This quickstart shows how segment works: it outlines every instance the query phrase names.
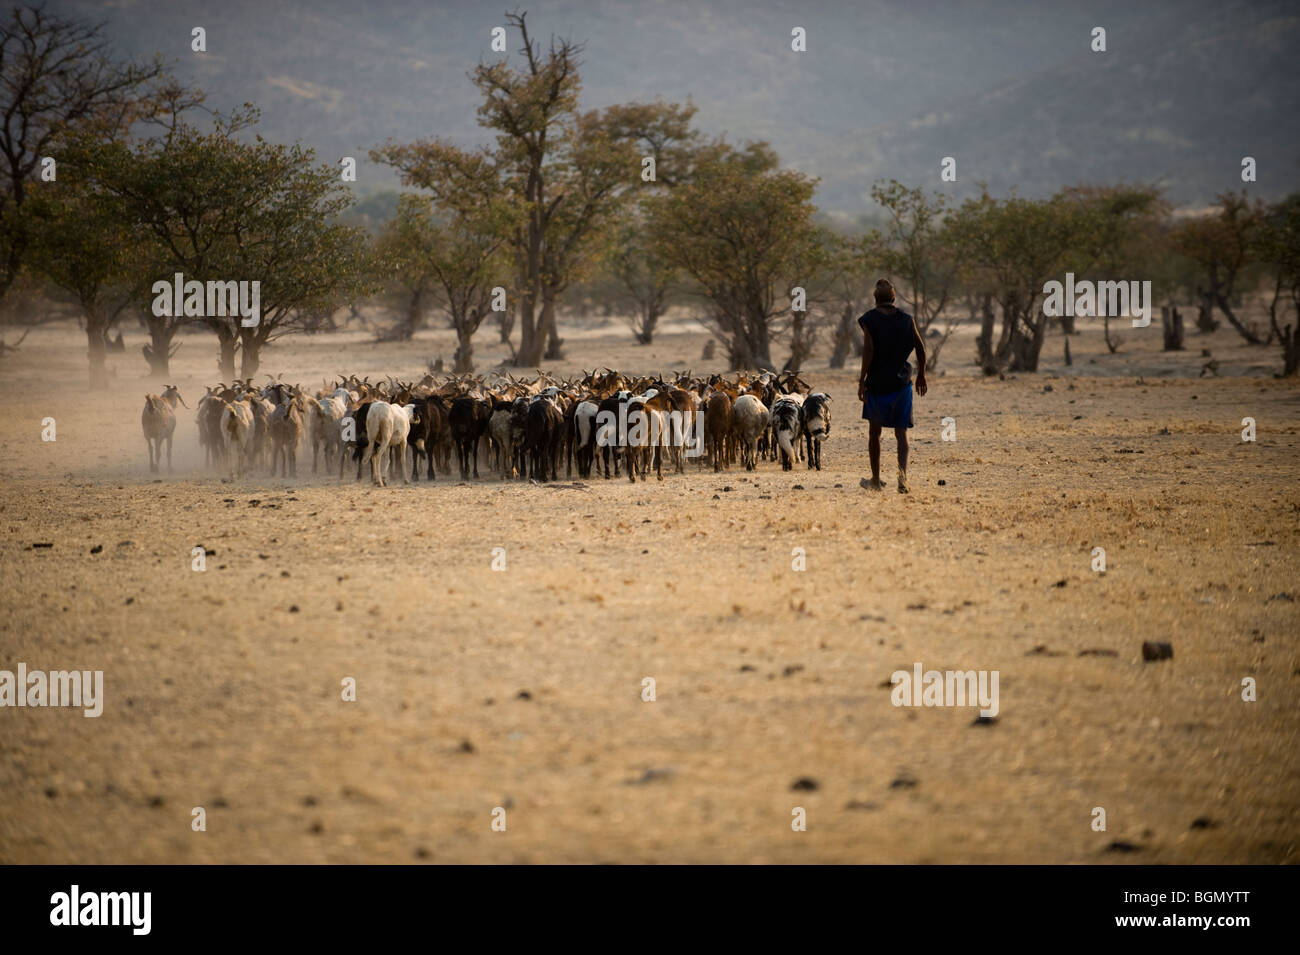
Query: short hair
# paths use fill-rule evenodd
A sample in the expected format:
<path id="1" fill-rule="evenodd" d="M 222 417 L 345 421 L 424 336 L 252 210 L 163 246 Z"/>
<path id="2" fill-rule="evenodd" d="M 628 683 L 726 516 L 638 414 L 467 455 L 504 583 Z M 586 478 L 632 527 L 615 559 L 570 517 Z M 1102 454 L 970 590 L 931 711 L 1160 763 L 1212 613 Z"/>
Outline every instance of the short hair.
<path id="1" fill-rule="evenodd" d="M 887 279 L 882 278 L 877 281 L 874 290 L 874 297 L 876 304 L 882 304 L 893 303 L 895 300 L 895 290 L 893 286 Z"/>

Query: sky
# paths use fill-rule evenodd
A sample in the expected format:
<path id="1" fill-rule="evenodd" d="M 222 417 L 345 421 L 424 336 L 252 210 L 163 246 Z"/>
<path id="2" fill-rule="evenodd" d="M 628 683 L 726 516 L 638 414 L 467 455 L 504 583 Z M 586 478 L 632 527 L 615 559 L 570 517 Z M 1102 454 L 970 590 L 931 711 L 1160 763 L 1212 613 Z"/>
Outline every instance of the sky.
<path id="1" fill-rule="evenodd" d="M 1240 159 L 1257 159 L 1260 193 L 1270 199 L 1294 190 L 1300 179 L 1300 17 L 1287 2 L 1097 0 L 1092 3 L 1046 3 L 1017 0 L 817 2 L 629 0 L 610 2 L 548 1 L 521 5 L 538 40 L 565 35 L 583 43 L 583 109 L 636 100 L 693 101 L 699 126 L 710 135 L 768 140 L 786 164 L 820 178 L 818 203 L 831 212 L 850 218 L 871 211 L 870 184 L 881 177 L 944 189 L 959 199 L 987 184 L 997 194 L 1045 195 L 1074 182 L 1155 182 L 1177 203 L 1197 205 L 1240 183 Z M 385 141 L 444 136 L 469 147 L 488 139 L 475 120 L 478 97 L 466 74 L 481 59 L 493 59 L 491 29 L 505 24 L 502 5 L 411 0 L 228 0 L 58 0 L 49 9 L 103 22 L 114 49 L 125 55 L 164 55 L 181 78 L 204 89 L 217 109 L 252 101 L 263 110 L 262 130 L 269 138 L 311 144 L 325 161 L 357 156 L 361 192 L 394 186 L 391 172 L 368 163 L 367 151 Z M 939 179 L 943 157 L 956 159 L 957 183 Z M 207 53 L 191 52 L 191 29 L 206 30 Z M 806 52 L 791 50 L 793 29 L 806 31 Z M 1093 29 L 1106 29 L 1106 51 L 1093 51 Z"/>

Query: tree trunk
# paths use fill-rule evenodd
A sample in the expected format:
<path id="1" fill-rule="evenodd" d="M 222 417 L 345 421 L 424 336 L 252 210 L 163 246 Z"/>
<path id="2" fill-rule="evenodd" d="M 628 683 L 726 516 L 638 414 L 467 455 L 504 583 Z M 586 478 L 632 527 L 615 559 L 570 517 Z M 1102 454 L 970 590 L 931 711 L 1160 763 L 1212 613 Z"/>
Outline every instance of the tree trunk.
<path id="1" fill-rule="evenodd" d="M 515 360 L 516 367 L 536 367 L 540 365 L 542 352 L 545 342 L 545 335 L 539 335 L 537 325 L 542 323 L 536 321 L 536 300 L 531 291 L 525 293 L 520 303 L 521 342 Z"/>
<path id="2" fill-rule="evenodd" d="M 830 358 L 829 367 L 833 369 L 839 369 L 845 366 L 848 356 L 853 346 L 853 337 L 854 327 L 852 306 L 846 304 L 834 334 L 833 343 L 833 351 Z"/>
<path id="3" fill-rule="evenodd" d="M 1231 324 L 1248 343 L 1258 345 L 1263 343 L 1259 336 L 1241 322 L 1237 317 L 1226 296 L 1219 294 L 1215 296 L 1216 304 Z"/>
<path id="4" fill-rule="evenodd" d="M 746 323 L 747 340 L 745 344 L 752 364 L 748 366 L 764 369 L 772 369 L 773 365 L 770 355 L 770 344 L 768 319 L 766 315 L 756 312 L 751 315 Z"/>
<path id="5" fill-rule="evenodd" d="M 563 340 L 558 337 L 556 322 L 556 309 L 555 292 L 545 287 L 542 293 L 542 308 L 538 319 L 534 337 L 534 349 L 540 353 L 545 345 L 544 355 L 540 355 L 530 364 L 539 365 L 543 357 L 547 360 L 559 360 L 563 358 L 562 348 Z"/>
<path id="6" fill-rule="evenodd" d="M 990 294 L 985 294 L 980 298 L 981 330 L 977 340 L 977 360 L 985 375 L 995 375 L 999 369 L 992 342 L 995 323 L 995 315 Z"/>
<path id="7" fill-rule="evenodd" d="M 472 373 L 474 369 L 473 359 L 472 332 L 464 322 L 459 322 L 456 328 L 458 340 L 458 346 L 455 352 L 453 362 L 453 374 Z"/>
<path id="8" fill-rule="evenodd" d="M 498 313 L 497 323 L 499 336 L 499 340 L 501 344 L 509 344 L 515 321 L 515 307 L 511 306 Z"/>
<path id="9" fill-rule="evenodd" d="M 233 330 L 227 325 L 223 323 L 214 326 L 219 342 L 219 373 L 221 381 L 229 383 L 235 381 L 235 357 L 239 342 Z"/>
<path id="10" fill-rule="evenodd" d="M 651 303 L 646 305 L 641 317 L 640 327 L 636 336 L 637 343 L 644 346 L 652 344 L 654 332 L 659 318 L 659 310 L 657 304 Z"/>
<path id="11" fill-rule="evenodd" d="M 800 371 L 803 361 L 807 359 L 811 353 L 814 342 L 814 332 L 808 324 L 806 313 L 798 311 L 792 320 L 791 353 L 782 371 L 796 374 Z"/>
<path id="12" fill-rule="evenodd" d="M 541 354 L 544 343 L 544 335 L 538 336 L 537 309 L 540 283 L 536 276 L 538 270 L 530 268 L 527 253 L 519 261 L 519 273 L 520 294 L 518 315 L 521 331 L 521 342 L 515 357 L 515 365 L 521 367 L 535 367 L 540 364 Z"/>
<path id="13" fill-rule="evenodd" d="M 544 354 L 544 358 L 549 361 L 559 361 L 564 359 L 563 345 L 564 340 L 560 338 L 553 320 L 549 327 L 547 339 L 547 347 Z"/>
<path id="14" fill-rule="evenodd" d="M 1164 344 L 1163 351 L 1169 351 L 1183 350 L 1185 333 L 1183 317 L 1176 307 L 1166 306 L 1161 309 Z"/>
<path id="15" fill-rule="evenodd" d="M 1016 334 L 1016 327 L 1015 309 L 1004 304 L 1002 308 L 1002 315 L 1001 330 L 996 348 L 994 350 L 994 357 L 997 365 L 1002 365 L 1010 359 L 1013 349 L 1012 344 Z"/>
<path id="16" fill-rule="evenodd" d="M 168 316 L 155 316 L 148 314 L 145 319 L 151 340 L 149 345 L 143 346 L 144 356 L 150 368 L 151 377 L 162 378 L 170 377 L 169 362 L 172 352 L 171 345 L 178 328 Z"/>
<path id="17" fill-rule="evenodd" d="M 412 290 L 404 319 L 394 331 L 394 340 L 401 341 L 409 341 L 413 339 L 414 333 L 423 318 L 425 289 L 421 286 Z"/>
<path id="18" fill-rule="evenodd" d="M 1198 306 L 1197 328 L 1200 333 L 1211 333 L 1217 330 L 1219 324 L 1213 317 L 1213 305 L 1211 296 L 1203 291 L 1199 293 L 1200 299 Z"/>
<path id="19" fill-rule="evenodd" d="M 260 349 L 264 342 L 255 334 L 241 336 L 240 346 L 241 352 L 241 378 L 249 379 L 256 375 L 260 366 Z"/>
<path id="20" fill-rule="evenodd" d="M 1281 332 L 1281 341 L 1283 348 L 1284 368 L 1282 377 L 1295 377 L 1300 371 L 1300 338 L 1296 325 L 1287 325 Z"/>
<path id="21" fill-rule="evenodd" d="M 1042 349 L 1045 342 L 1047 329 L 1049 322 L 1048 316 L 1039 313 L 1031 335 L 1028 340 L 1026 370 L 1032 372 L 1037 372 Z"/>
<path id="22" fill-rule="evenodd" d="M 1036 323 L 1031 324 L 1026 316 L 1022 319 L 1013 320 L 1010 370 L 1032 373 L 1037 371 L 1042 346 L 1045 339 L 1046 317 L 1041 315 Z"/>
<path id="23" fill-rule="evenodd" d="M 86 314 L 86 330 L 88 345 L 89 371 L 89 388 L 93 391 L 102 391 L 108 389 L 108 378 L 106 362 L 107 349 L 105 340 L 106 322 L 98 316 Z"/>

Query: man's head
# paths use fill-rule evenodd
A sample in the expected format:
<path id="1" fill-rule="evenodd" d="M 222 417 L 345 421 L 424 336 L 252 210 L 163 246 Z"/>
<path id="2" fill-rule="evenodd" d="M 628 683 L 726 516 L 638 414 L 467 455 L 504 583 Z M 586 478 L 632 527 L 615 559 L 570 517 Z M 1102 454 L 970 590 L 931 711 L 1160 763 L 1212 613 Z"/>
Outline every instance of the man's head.
<path id="1" fill-rule="evenodd" d="M 877 281 L 874 290 L 874 298 L 877 305 L 895 304 L 895 289 L 887 279 L 882 278 Z"/>

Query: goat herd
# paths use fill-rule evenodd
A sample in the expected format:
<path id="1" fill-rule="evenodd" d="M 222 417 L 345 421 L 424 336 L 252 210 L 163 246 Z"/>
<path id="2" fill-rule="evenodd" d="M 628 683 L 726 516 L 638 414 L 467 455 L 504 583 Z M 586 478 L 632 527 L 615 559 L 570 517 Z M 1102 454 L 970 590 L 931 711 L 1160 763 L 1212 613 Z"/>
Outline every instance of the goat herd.
<path id="1" fill-rule="evenodd" d="M 808 468 L 821 469 L 821 445 L 830 432 L 830 396 L 812 390 L 798 375 L 776 373 L 661 377 L 630 377 L 608 369 L 565 380 L 542 373 L 529 382 L 507 375 L 432 377 L 412 384 L 393 379 L 378 383 L 346 375 L 314 394 L 275 379 L 259 390 L 248 380 L 209 387 L 194 411 L 207 465 L 234 477 L 257 468 L 296 477 L 297 453 L 304 443 L 311 449 L 313 474 L 322 465 L 342 478 L 348 456 L 356 462 L 358 481 L 368 461 L 374 483 L 385 487 L 391 467 L 397 467 L 403 481 L 418 480 L 423 458 L 428 481 L 435 479 L 435 464 L 447 473 L 454 453 L 462 480 L 478 477 L 479 457 L 504 478 L 557 479 L 562 462 L 570 479 L 576 462 L 579 477 L 590 478 L 593 467 L 606 478 L 619 475 L 620 451 L 627 478 L 646 480 L 651 469 L 661 481 L 666 457 L 679 474 L 685 471 L 684 458 L 693 457 L 719 471 L 739 460 L 752 471 L 760 458 L 780 459 L 785 470 L 806 457 Z M 169 384 L 161 395 L 147 395 L 141 419 L 152 471 L 159 471 L 165 442 L 169 472 L 178 403 L 188 408 L 176 387 Z"/>

